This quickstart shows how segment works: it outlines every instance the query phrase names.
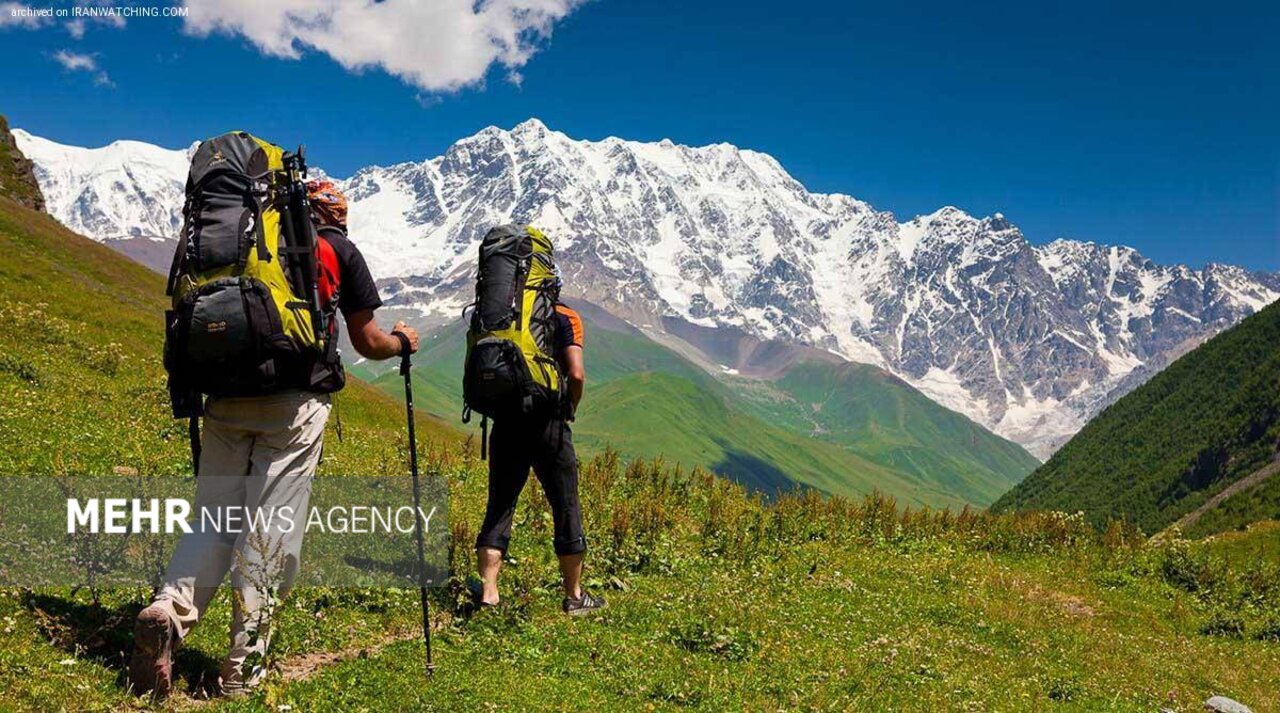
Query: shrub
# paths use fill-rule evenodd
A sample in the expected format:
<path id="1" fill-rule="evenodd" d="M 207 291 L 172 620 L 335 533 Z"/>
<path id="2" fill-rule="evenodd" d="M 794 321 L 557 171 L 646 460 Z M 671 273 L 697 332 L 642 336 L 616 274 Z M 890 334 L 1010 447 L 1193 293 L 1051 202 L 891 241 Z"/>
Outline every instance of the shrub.
<path id="1" fill-rule="evenodd" d="M 1188 540 L 1176 539 L 1166 543 L 1157 551 L 1158 563 L 1158 573 L 1165 582 L 1177 588 L 1191 593 L 1204 592 L 1213 588 L 1219 581 L 1215 568 L 1211 565 L 1207 556 L 1202 553 L 1193 552 Z"/>
<path id="2" fill-rule="evenodd" d="M 1280 617 L 1274 617 L 1265 622 L 1261 628 L 1254 634 L 1253 638 L 1259 641 L 1274 642 L 1280 643 Z"/>
<path id="3" fill-rule="evenodd" d="M 717 628 L 704 624 L 688 624 L 672 630 L 670 634 L 672 643 L 691 652 L 709 653 L 733 661 L 743 661 L 749 659 L 760 647 L 750 632 L 732 627 Z"/>
<path id="4" fill-rule="evenodd" d="M 40 385 L 39 375 L 35 367 L 27 362 L 9 354 L 0 354 L 0 373 L 8 373 L 24 381 L 33 385 Z"/>
<path id="5" fill-rule="evenodd" d="M 1245 628 L 1243 619 L 1236 614 L 1229 612 L 1218 610 L 1210 614 L 1201 625 L 1199 630 L 1201 634 L 1208 636 L 1214 636 L 1239 639 L 1243 636 Z"/>
<path id="6" fill-rule="evenodd" d="M 112 342 L 89 347 L 83 354 L 84 362 L 90 369 L 109 377 L 113 377 L 117 375 L 124 357 L 121 345 Z"/>

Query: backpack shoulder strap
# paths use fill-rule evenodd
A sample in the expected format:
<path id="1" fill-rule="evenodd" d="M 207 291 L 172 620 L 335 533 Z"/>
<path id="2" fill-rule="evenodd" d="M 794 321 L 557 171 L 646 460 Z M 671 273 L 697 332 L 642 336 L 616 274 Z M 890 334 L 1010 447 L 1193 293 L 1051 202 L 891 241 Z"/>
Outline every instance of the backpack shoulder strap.
<path id="1" fill-rule="evenodd" d="M 179 276 L 183 269 L 186 259 L 186 252 L 188 242 L 185 229 L 182 235 L 179 239 L 175 249 L 167 279 L 165 295 L 171 298 L 174 294 L 176 289 Z"/>
<path id="2" fill-rule="evenodd" d="M 183 210 L 184 219 L 183 224 L 174 253 L 166 285 L 166 296 L 172 296 L 175 292 L 179 276 L 185 265 L 186 254 L 189 240 L 188 225 L 190 220 L 191 198 L 193 188 L 191 179 L 189 175 L 186 182 L 186 199 Z"/>

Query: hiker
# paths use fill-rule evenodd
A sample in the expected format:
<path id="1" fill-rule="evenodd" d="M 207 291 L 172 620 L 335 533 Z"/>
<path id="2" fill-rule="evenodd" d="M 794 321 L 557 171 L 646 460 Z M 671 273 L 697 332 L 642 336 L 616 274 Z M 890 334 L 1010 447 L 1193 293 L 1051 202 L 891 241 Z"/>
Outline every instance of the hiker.
<path id="1" fill-rule="evenodd" d="M 184 364 L 170 351 L 204 357 L 199 321 L 182 326 L 185 309 L 198 316 L 219 308 L 214 299 L 223 280 L 186 291 L 193 299 L 176 300 L 165 351 L 176 415 L 204 413 L 204 425 L 198 453 L 194 509 L 241 507 L 269 512 L 287 505 L 305 513 L 331 407 L 330 394 L 343 388 L 345 378 L 336 346 L 336 313 L 342 313 L 353 348 L 367 359 L 384 360 L 418 348 L 416 331 L 398 321 L 389 334 L 379 327 L 373 314 L 382 305 L 374 281 L 358 248 L 346 237 L 346 197 L 329 181 L 305 183 L 310 215 L 282 228 L 293 216 L 270 202 L 250 204 L 266 191 L 252 192 L 252 178 L 262 167 L 281 172 L 282 150 L 242 132 L 204 141 L 193 158 L 185 218 L 196 229 L 184 232 L 169 284 L 200 281 L 201 271 L 222 266 L 216 259 L 229 244 L 214 242 L 229 234 L 236 241 L 243 236 L 222 226 L 254 226 L 240 211 L 281 212 L 279 221 L 260 220 L 255 240 L 265 255 L 248 246 L 240 255 L 242 275 L 253 276 L 248 283 L 232 281 L 235 297 L 216 334 L 255 329 L 254 315 L 238 295 L 244 284 L 289 291 L 280 257 L 314 259 L 314 289 L 329 337 L 322 353 L 288 351 L 273 355 L 270 370 L 253 361 L 243 373 L 225 354 L 235 345 L 220 342 L 221 371 Z M 233 597 L 230 650 L 220 669 L 220 693 L 231 696 L 247 694 L 262 680 L 273 608 L 286 595 L 297 572 L 303 527 L 268 533 L 273 539 L 263 547 L 262 536 L 205 530 L 203 520 L 179 541 L 154 601 L 138 615 L 129 678 L 135 692 L 162 698 L 172 690 L 172 652 L 205 613 L 217 589 L 230 571 Z M 313 236 L 313 253 L 289 251 L 286 229 L 296 236 L 298 228 Z M 254 565 L 264 568 L 268 581 L 251 573 Z M 254 344 L 251 359 L 261 359 L 263 346 Z M 295 189 L 300 191 L 300 175 L 294 175 Z M 200 411 L 191 411 L 207 395 Z"/>
<path id="2" fill-rule="evenodd" d="M 578 467 L 570 426 L 583 394 L 585 381 L 583 321 L 575 311 L 560 301 L 561 280 L 552 258 L 551 241 L 533 226 L 500 226 L 490 231 L 482 241 L 476 304 L 473 308 L 464 390 L 468 407 L 495 421 L 488 442 L 489 478 L 486 514 L 475 544 L 481 587 L 476 596 L 478 606 L 489 607 L 499 604 L 498 575 L 510 540 L 514 510 L 532 467 L 551 506 L 554 525 L 554 550 L 559 560 L 563 589 L 562 611 L 575 616 L 603 609 L 605 600 L 581 588 L 583 560 L 587 545 L 582 526 L 578 489 Z"/>

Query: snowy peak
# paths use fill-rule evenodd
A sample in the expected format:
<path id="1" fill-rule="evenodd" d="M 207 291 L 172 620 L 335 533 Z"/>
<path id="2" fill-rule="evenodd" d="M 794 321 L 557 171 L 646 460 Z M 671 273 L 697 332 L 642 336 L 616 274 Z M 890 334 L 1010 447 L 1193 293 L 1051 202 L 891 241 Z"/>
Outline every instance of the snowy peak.
<path id="1" fill-rule="evenodd" d="M 454 319 L 472 291 L 475 245 L 491 225 L 511 221 L 535 223 L 554 236 L 569 290 L 638 324 L 659 324 L 670 315 L 703 327 L 734 327 L 757 337 L 808 345 L 889 369 L 936 400 L 1045 456 L 1102 408 L 1189 348 L 1280 297 L 1280 278 L 1227 266 L 1159 266 L 1132 249 L 1065 239 L 1034 247 L 1004 214 L 977 218 L 952 205 L 903 222 L 848 195 L 811 193 L 769 155 L 723 143 L 691 148 L 668 140 L 646 143 L 614 138 L 578 141 L 531 118 L 508 130 L 491 126 L 460 140 L 434 159 L 361 169 L 343 183 L 351 201 L 351 234 L 384 284 L 387 304 L 418 311 L 428 320 Z M 22 134 L 55 217 L 91 237 L 176 233 L 186 153 L 126 142 L 94 150 L 66 147 Z"/>
<path id="2" fill-rule="evenodd" d="M 181 209 L 190 150 L 169 150 L 143 142 L 123 140 L 98 148 L 83 148 L 62 144 L 38 137 L 16 128 L 12 133 L 20 149 L 36 165 L 36 176 L 46 201 L 48 211 L 73 230 L 100 240 L 134 237 L 169 238 L 176 236 L 181 227 Z"/>
<path id="3" fill-rule="evenodd" d="M 517 125 L 510 132 L 513 136 L 520 137 L 544 137 L 550 130 L 542 121 L 535 117 L 531 117 Z"/>
<path id="4" fill-rule="evenodd" d="M 936 399 L 1046 454 L 1145 369 L 1159 369 L 1169 355 L 1222 329 L 1280 295 L 1273 277 L 1155 265 L 1132 249 L 1064 240 L 1037 247 L 1002 213 L 980 219 L 952 206 L 904 222 L 846 195 L 809 193 L 770 156 L 725 144 L 691 147 L 670 142 L 577 141 L 532 120 L 507 131 L 490 128 L 455 144 L 442 156 L 407 172 L 399 166 L 362 172 L 352 219 L 369 220 L 353 233 L 386 261 L 381 267 L 401 277 L 400 303 L 447 315 L 466 297 L 477 225 L 512 219 L 538 223 L 556 235 L 572 289 L 635 320 L 670 314 L 702 326 L 733 326 L 764 338 L 785 339 L 834 351 L 850 359 L 886 366 Z M 411 206 L 407 219 L 396 220 L 396 205 Z"/>

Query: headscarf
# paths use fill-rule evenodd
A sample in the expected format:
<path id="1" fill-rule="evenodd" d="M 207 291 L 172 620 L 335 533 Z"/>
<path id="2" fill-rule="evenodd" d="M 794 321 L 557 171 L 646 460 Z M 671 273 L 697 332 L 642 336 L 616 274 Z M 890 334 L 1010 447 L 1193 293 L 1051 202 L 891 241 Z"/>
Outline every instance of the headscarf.
<path id="1" fill-rule="evenodd" d="M 306 185 L 313 221 L 320 225 L 334 226 L 346 230 L 347 226 L 348 203 L 346 197 L 333 182 L 327 179 L 311 179 Z"/>

